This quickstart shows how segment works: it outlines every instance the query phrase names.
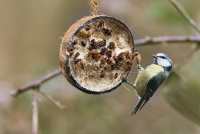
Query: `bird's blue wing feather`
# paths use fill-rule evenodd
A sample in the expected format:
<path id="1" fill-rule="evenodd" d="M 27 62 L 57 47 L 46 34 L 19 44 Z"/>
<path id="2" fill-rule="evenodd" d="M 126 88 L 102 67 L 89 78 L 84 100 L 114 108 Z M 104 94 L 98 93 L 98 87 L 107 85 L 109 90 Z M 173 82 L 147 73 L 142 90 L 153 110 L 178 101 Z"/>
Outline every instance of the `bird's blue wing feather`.
<path id="1" fill-rule="evenodd" d="M 141 98 L 140 100 L 135 107 L 133 112 L 131 112 L 135 114 L 139 111 L 137 110 L 141 110 L 144 106 L 146 104 L 156 91 L 166 78 L 167 77 L 164 72 L 161 72 L 155 76 L 148 82 L 145 93 L 144 94 Z"/>

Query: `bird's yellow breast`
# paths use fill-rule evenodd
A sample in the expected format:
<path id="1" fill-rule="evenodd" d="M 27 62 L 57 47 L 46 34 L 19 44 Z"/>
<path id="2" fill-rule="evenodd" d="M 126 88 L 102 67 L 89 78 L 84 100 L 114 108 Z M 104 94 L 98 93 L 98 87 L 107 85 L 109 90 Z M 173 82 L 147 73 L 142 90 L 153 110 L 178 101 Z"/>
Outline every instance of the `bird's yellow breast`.
<path id="1" fill-rule="evenodd" d="M 163 67 L 160 66 L 155 64 L 152 64 L 148 66 L 143 70 L 138 72 L 138 74 L 136 78 L 135 84 L 137 92 L 139 96 L 143 96 L 145 92 L 147 84 L 148 84 L 149 80 L 161 72 L 165 72 L 164 71 Z"/>

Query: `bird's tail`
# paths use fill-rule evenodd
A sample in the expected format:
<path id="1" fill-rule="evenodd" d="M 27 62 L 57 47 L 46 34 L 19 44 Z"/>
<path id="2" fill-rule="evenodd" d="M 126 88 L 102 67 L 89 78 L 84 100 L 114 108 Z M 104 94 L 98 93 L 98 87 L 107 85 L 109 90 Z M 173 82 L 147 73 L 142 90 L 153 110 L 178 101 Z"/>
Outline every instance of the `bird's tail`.
<path id="1" fill-rule="evenodd" d="M 139 101 L 132 112 L 131 111 L 131 115 L 136 114 L 139 110 L 143 110 L 142 109 L 148 101 L 149 99 L 149 97 L 145 95 L 139 100 Z"/>

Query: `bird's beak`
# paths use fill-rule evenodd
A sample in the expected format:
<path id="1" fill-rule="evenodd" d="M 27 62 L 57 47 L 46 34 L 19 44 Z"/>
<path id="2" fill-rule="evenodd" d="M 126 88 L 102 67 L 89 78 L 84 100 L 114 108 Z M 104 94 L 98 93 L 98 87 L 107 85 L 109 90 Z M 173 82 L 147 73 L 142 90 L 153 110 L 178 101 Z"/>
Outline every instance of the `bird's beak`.
<path id="1" fill-rule="evenodd" d="M 155 55 L 151 56 L 156 59 L 158 57 Z"/>

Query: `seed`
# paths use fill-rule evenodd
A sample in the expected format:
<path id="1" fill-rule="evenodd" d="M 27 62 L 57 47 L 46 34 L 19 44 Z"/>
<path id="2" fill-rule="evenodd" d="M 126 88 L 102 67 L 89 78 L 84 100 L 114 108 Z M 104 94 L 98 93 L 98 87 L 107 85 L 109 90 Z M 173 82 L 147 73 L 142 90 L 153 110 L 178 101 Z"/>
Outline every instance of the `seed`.
<path id="1" fill-rule="evenodd" d="M 86 31 L 89 31 L 90 30 L 90 26 L 88 25 L 86 25 L 85 28 Z"/>
<path id="2" fill-rule="evenodd" d="M 126 56 L 126 52 L 124 52 L 120 53 L 117 57 L 117 61 L 121 61 L 124 60 L 125 56 Z"/>
<path id="3" fill-rule="evenodd" d="M 112 64 L 111 67 L 112 70 L 118 69 L 118 65 L 116 64 Z"/>
<path id="4" fill-rule="evenodd" d="M 100 75 L 100 78 L 104 78 L 105 76 L 105 72 L 103 70 Z"/>
<path id="5" fill-rule="evenodd" d="M 107 36 L 111 36 L 112 32 L 110 29 L 104 28 L 103 27 L 102 32 Z"/>
<path id="6" fill-rule="evenodd" d="M 71 45 L 74 46 L 77 44 L 77 40 L 75 40 L 71 42 Z"/>
<path id="7" fill-rule="evenodd" d="M 126 59 L 130 59 L 131 56 L 130 56 L 129 52 L 126 52 L 125 55 Z"/>
<path id="8" fill-rule="evenodd" d="M 104 55 L 107 51 L 107 49 L 106 48 L 102 48 L 100 52 L 101 55 Z"/>
<path id="9" fill-rule="evenodd" d="M 113 57 L 112 56 L 112 51 L 106 51 L 106 56 L 109 58 Z"/>
<path id="10" fill-rule="evenodd" d="M 109 66 L 105 66 L 104 69 L 105 70 L 107 71 L 110 70 Z"/>
<path id="11" fill-rule="evenodd" d="M 110 64 L 108 65 L 112 64 L 112 61 L 110 59 L 108 59 L 106 60 L 107 64 Z"/>
<path id="12" fill-rule="evenodd" d="M 126 61 L 126 62 L 123 67 L 125 71 L 130 71 L 132 66 L 131 62 L 130 61 Z"/>
<path id="13" fill-rule="evenodd" d="M 105 39 L 96 43 L 97 48 L 105 47 L 106 45 L 106 40 Z"/>
<path id="14" fill-rule="evenodd" d="M 75 60 L 80 54 L 81 53 L 77 52 L 74 57 Z"/>
<path id="15" fill-rule="evenodd" d="M 81 46 L 85 47 L 86 45 L 87 44 L 83 41 L 81 41 Z"/>
<path id="16" fill-rule="evenodd" d="M 91 79 L 95 78 L 94 77 L 94 75 L 93 74 L 89 74 L 88 78 Z"/>
<path id="17" fill-rule="evenodd" d="M 86 29 L 81 29 L 79 33 L 78 34 L 79 37 L 84 38 L 89 38 L 90 36 L 90 32 L 85 30 Z"/>
<path id="18" fill-rule="evenodd" d="M 104 40 L 96 42 L 95 39 L 93 39 L 90 41 L 90 45 L 89 50 L 96 49 L 98 49 L 102 47 L 106 46 L 106 40 Z"/>
<path id="19" fill-rule="evenodd" d="M 96 61 L 98 61 L 100 59 L 101 55 L 98 53 L 93 53 L 92 58 Z"/>
<path id="20" fill-rule="evenodd" d="M 102 68 L 106 63 L 106 59 L 104 58 L 102 58 L 100 62 L 100 68 Z"/>
<path id="21" fill-rule="evenodd" d="M 108 48 L 111 49 L 115 49 L 115 43 L 114 42 L 110 42 Z"/>
<path id="22" fill-rule="evenodd" d="M 84 70 L 84 65 L 82 61 L 80 60 L 82 59 L 78 59 L 74 61 L 74 62 L 76 66 L 74 66 L 78 69 L 80 69 Z"/>
<path id="23" fill-rule="evenodd" d="M 82 61 L 80 60 L 82 59 L 75 59 L 74 62 L 74 64 L 76 64 Z"/>
<path id="24" fill-rule="evenodd" d="M 80 63 L 80 67 L 83 71 L 84 69 L 84 65 L 81 61 Z"/>
<path id="25" fill-rule="evenodd" d="M 90 41 L 90 45 L 88 49 L 90 50 L 97 49 L 95 39 L 93 39 Z"/>
<path id="26" fill-rule="evenodd" d="M 95 44 L 95 39 L 92 39 L 91 42 L 93 44 Z"/>
<path id="27" fill-rule="evenodd" d="M 74 50 L 75 48 L 72 44 L 68 44 L 67 47 L 67 51 L 70 52 Z"/>
<path id="28" fill-rule="evenodd" d="M 99 21 L 97 24 L 97 28 L 102 28 L 104 25 L 104 21 Z"/>
<path id="29" fill-rule="evenodd" d="M 101 58 L 101 54 L 96 51 L 91 51 L 90 53 L 89 51 L 88 57 L 92 57 L 92 59 L 95 59 L 93 60 L 97 61 Z"/>
<path id="30" fill-rule="evenodd" d="M 115 79 L 117 79 L 118 75 L 118 73 L 115 73 L 114 78 Z"/>
<path id="31" fill-rule="evenodd" d="M 114 57 L 114 59 L 117 65 L 120 66 L 122 65 L 125 58 L 125 52 L 120 53 L 117 57 Z"/>

